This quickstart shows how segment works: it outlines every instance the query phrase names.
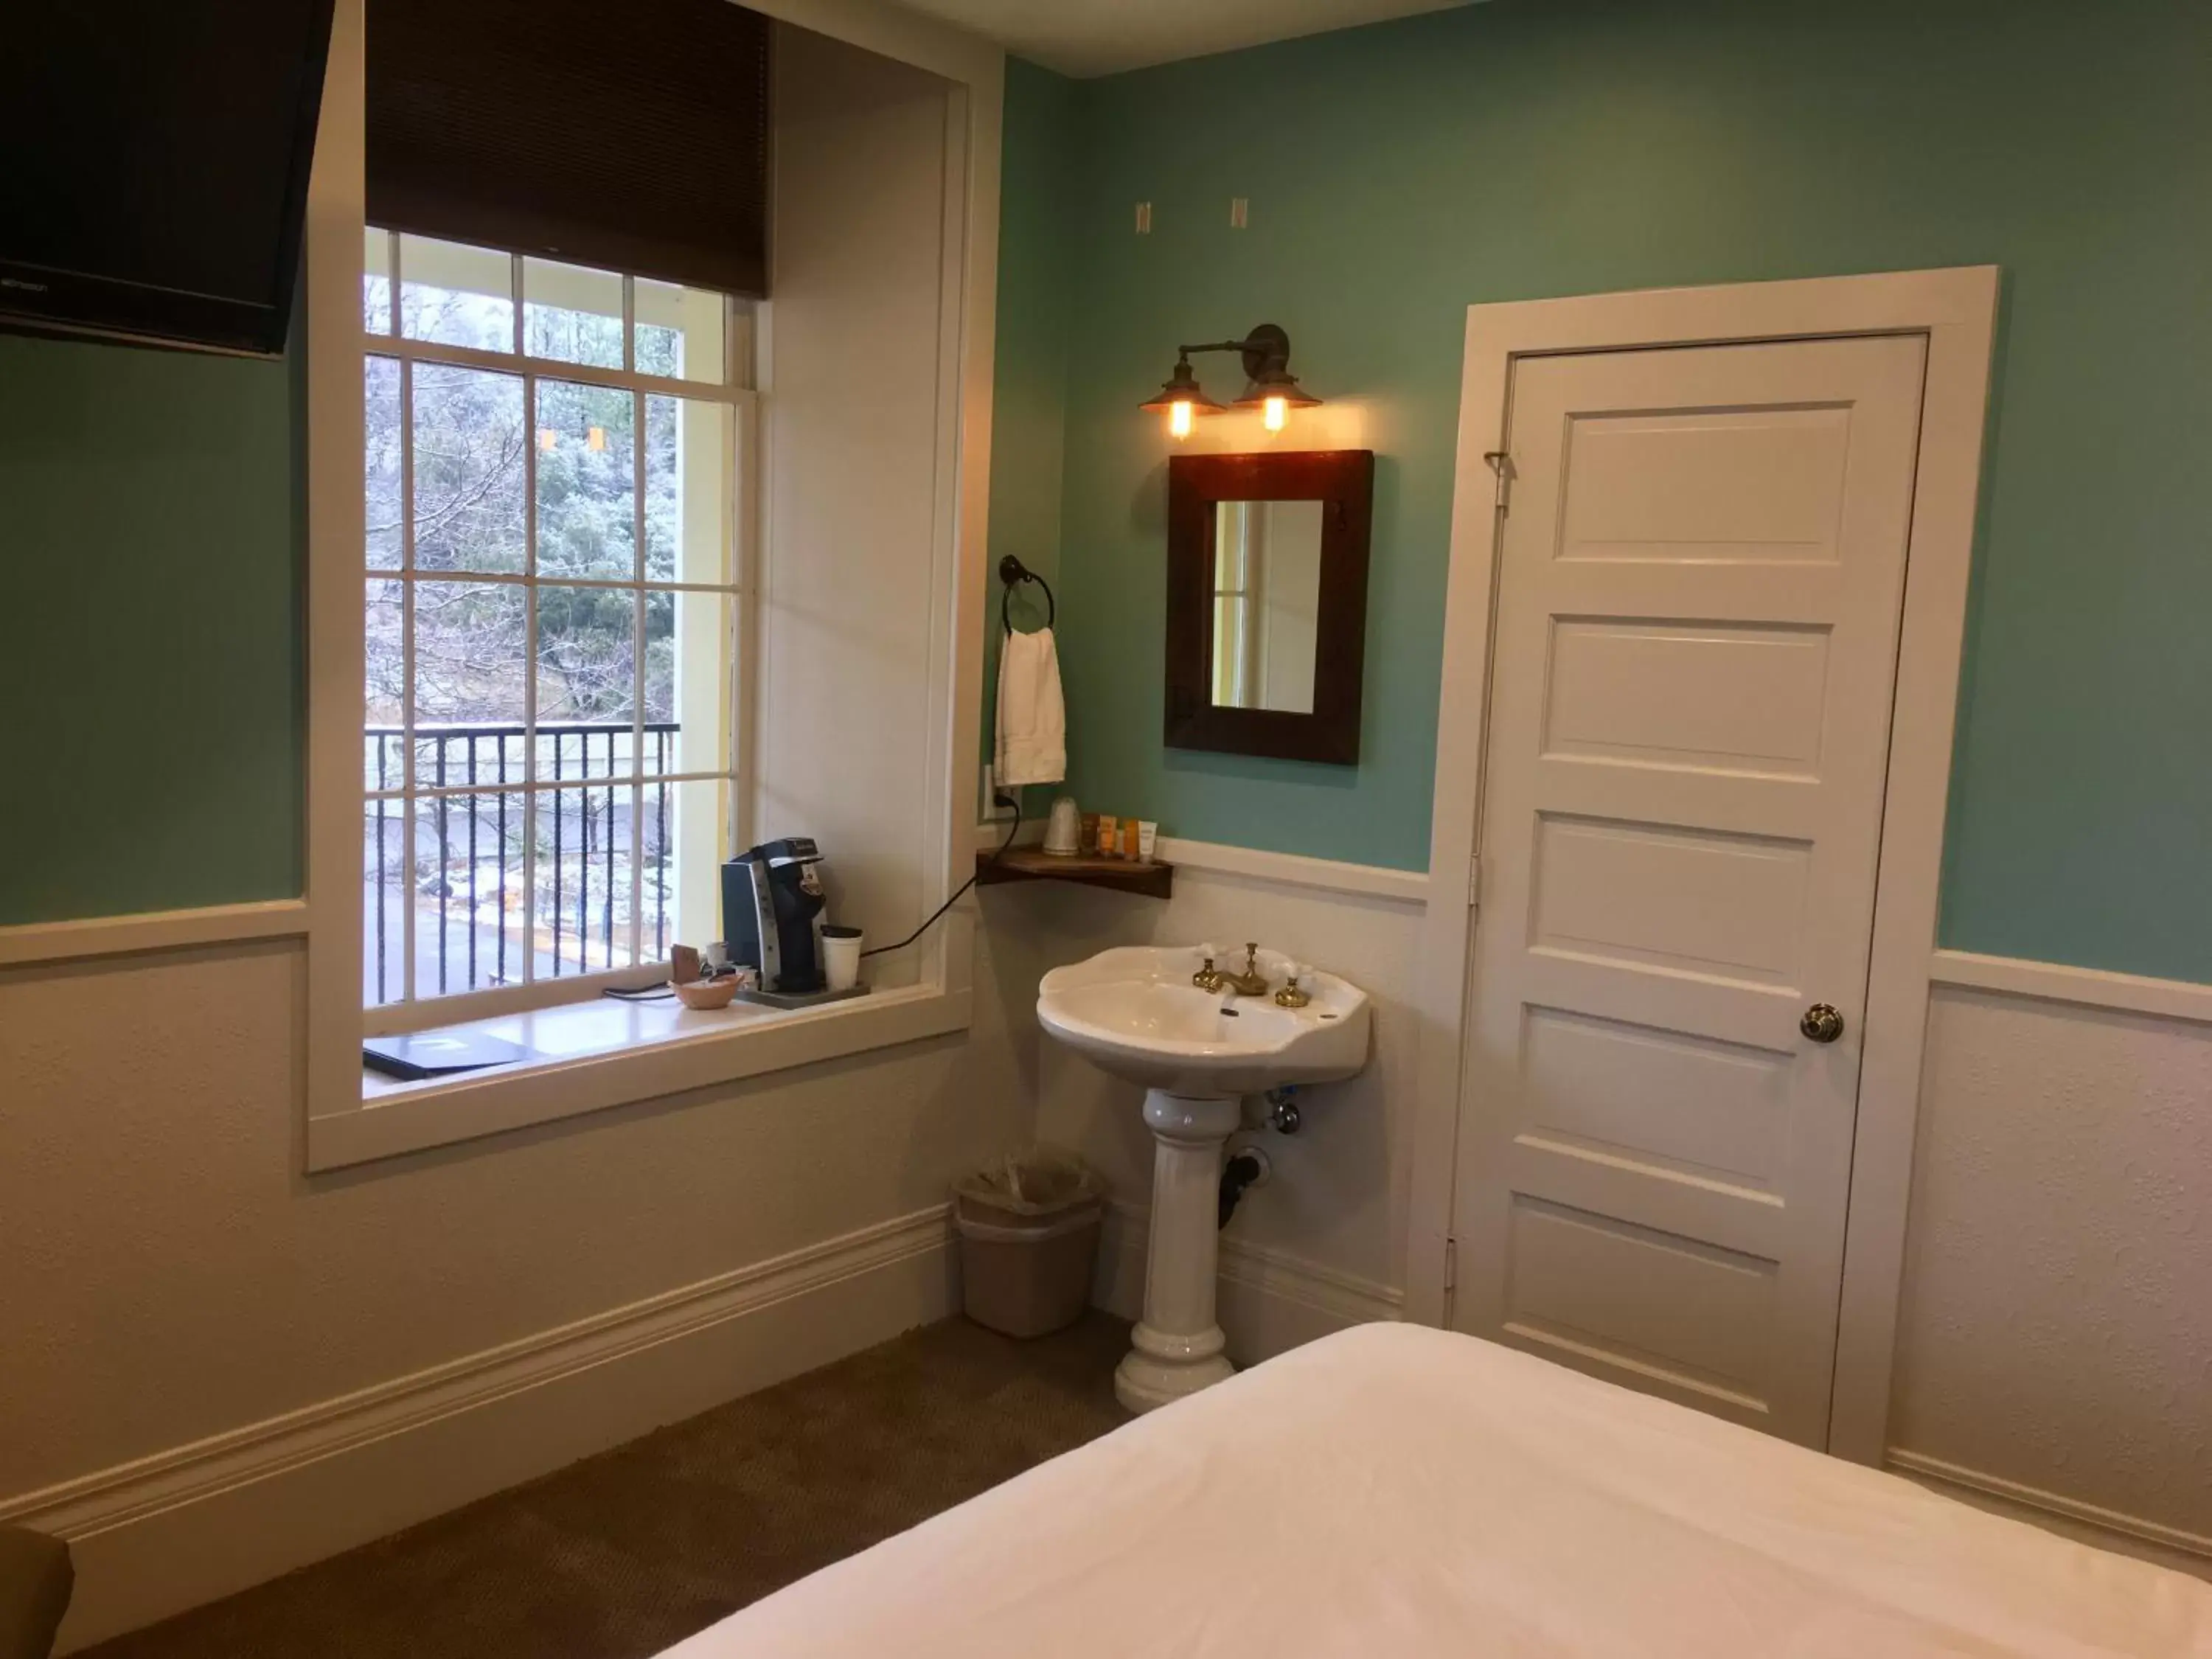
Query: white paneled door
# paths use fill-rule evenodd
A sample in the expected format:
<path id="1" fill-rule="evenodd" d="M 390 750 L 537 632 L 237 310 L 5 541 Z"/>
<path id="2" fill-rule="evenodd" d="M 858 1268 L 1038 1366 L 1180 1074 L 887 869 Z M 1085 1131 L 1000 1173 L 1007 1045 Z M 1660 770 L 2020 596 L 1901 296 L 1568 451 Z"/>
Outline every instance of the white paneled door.
<path id="1" fill-rule="evenodd" d="M 1896 336 L 1524 358 L 1514 367 L 1510 409 L 1511 501 L 1503 530 L 1458 1182 L 1455 1324 L 1817 1447 L 1826 1443 L 1887 749 L 1923 372 L 1923 338 Z"/>

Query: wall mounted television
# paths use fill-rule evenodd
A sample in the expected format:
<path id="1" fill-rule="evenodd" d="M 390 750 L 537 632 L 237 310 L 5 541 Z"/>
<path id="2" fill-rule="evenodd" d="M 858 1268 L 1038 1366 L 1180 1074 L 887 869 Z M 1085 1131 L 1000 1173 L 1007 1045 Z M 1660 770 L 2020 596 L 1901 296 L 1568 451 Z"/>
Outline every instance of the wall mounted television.
<path id="1" fill-rule="evenodd" d="M 0 173 L 0 329 L 273 356 L 283 350 L 299 265 L 307 180 L 329 41 L 333 0 L 98 0 L 48 3 L 13 10 L 0 56 L 0 103 L 9 139 Z"/>

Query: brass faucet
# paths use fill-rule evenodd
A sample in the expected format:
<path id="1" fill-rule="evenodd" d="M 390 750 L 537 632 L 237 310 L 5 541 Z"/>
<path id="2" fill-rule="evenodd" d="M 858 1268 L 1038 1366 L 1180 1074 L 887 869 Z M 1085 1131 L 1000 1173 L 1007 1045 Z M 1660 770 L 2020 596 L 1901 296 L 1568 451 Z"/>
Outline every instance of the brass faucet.
<path id="1" fill-rule="evenodd" d="M 1247 943 L 1248 958 L 1245 969 L 1240 973 L 1216 969 L 1214 988 L 1230 988 L 1240 996 L 1258 996 L 1266 994 L 1270 988 L 1266 975 L 1259 970 L 1256 959 L 1257 943 Z"/>
<path id="2" fill-rule="evenodd" d="M 1209 993 L 1229 989 L 1240 997 L 1265 995 L 1269 988 L 1267 979 L 1257 968 L 1255 943 L 1247 943 L 1248 959 L 1245 969 L 1240 973 L 1216 967 L 1214 948 L 1211 944 L 1202 946 L 1203 965 L 1192 977 L 1193 985 Z"/>

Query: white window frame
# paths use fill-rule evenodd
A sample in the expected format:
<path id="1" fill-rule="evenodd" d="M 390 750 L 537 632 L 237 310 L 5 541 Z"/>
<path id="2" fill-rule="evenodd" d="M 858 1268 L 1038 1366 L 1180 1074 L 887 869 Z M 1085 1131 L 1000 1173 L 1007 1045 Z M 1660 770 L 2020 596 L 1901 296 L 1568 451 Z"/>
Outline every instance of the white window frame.
<path id="1" fill-rule="evenodd" d="M 733 1019 L 660 1030 L 620 1046 L 365 1096 L 362 1066 L 362 742 L 364 708 L 362 407 L 365 356 L 361 305 L 364 240 L 362 0 L 337 0 L 307 210 L 302 327 L 293 360 L 305 372 L 307 681 L 305 1170 L 321 1171 L 963 1030 L 969 1024 L 974 948 L 971 908 L 956 905 L 919 946 L 915 982 L 841 1004 L 792 1012 L 753 1009 Z M 946 113 L 947 173 L 964 187 L 945 191 L 938 337 L 939 416 L 936 429 L 931 670 L 923 696 L 933 724 L 920 845 L 925 905 L 933 909 L 973 873 L 981 727 L 1003 51 L 878 0 L 758 0 L 763 13 L 928 71 L 951 82 Z M 748 836 L 757 738 L 739 735 L 738 837 Z M 759 450 L 775 443 L 772 405 L 763 400 Z M 749 512 L 765 506 L 757 480 L 738 480 Z M 740 636 L 739 660 L 752 659 L 756 641 Z"/>
<path id="2" fill-rule="evenodd" d="M 608 986 L 632 985 L 662 976 L 668 957 L 640 955 L 642 821 L 646 795 L 656 787 L 721 783 L 739 798 L 740 744 L 752 698 L 750 655 L 739 652 L 756 568 L 755 526 L 746 488 L 759 475 L 755 456 L 759 406 L 752 382 L 752 309 L 746 303 L 720 295 L 723 355 L 716 380 L 646 374 L 635 368 L 635 277 L 621 272 L 623 362 L 619 368 L 590 366 L 526 353 L 526 259 L 519 252 L 482 246 L 476 250 L 507 260 L 513 325 L 508 350 L 496 352 L 406 336 L 401 327 L 407 236 L 372 227 L 387 240 L 386 329 L 362 331 L 362 354 L 398 364 L 402 557 L 398 567 L 364 566 L 364 581 L 399 583 L 409 691 L 413 690 L 414 599 L 421 581 L 514 587 L 530 597 L 522 670 L 525 728 L 522 776 L 491 784 L 426 785 L 407 759 L 418 750 L 411 697 L 403 716 L 398 785 L 383 789 L 363 786 L 367 806 L 386 801 L 398 811 L 405 863 L 416 855 L 420 814 L 440 799 L 473 803 L 487 794 L 521 796 L 524 891 L 520 982 L 501 988 L 425 993 L 416 984 L 419 914 L 410 890 L 398 917 L 399 995 L 364 1004 L 364 1031 L 372 1036 L 428 1029 L 597 996 Z M 412 371 L 424 364 L 496 373 L 521 381 L 525 424 L 533 431 L 523 454 L 524 568 L 516 573 L 459 570 L 423 573 L 414 561 Z M 547 380 L 629 392 L 635 401 L 633 464 L 635 540 L 631 575 L 623 579 L 544 574 L 538 565 L 536 390 Z M 536 592 L 542 586 L 623 591 L 639 596 L 629 767 L 625 774 L 558 780 L 538 775 Z M 629 795 L 631 867 L 626 963 L 592 969 L 587 947 L 576 970 L 537 976 L 535 822 L 541 798 L 577 791 Z M 718 404 L 731 410 L 722 474 L 732 499 L 725 504 L 726 581 L 653 580 L 646 574 L 644 398 L 653 395 Z M 647 594 L 712 594 L 729 600 L 723 651 L 724 750 L 717 768 L 654 773 L 646 768 L 643 635 Z M 562 949 L 556 916 L 553 951 Z M 715 862 L 738 850 L 725 845 Z"/>

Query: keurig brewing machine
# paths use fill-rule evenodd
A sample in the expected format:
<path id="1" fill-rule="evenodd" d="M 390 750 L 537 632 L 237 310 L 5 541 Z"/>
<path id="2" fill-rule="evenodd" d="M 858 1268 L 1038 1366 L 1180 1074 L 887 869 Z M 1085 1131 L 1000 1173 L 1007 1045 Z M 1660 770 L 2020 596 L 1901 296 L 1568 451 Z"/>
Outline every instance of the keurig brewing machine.
<path id="1" fill-rule="evenodd" d="M 785 994 L 819 993 L 826 987 L 815 925 L 824 903 L 818 846 L 811 837 L 791 837 L 763 843 L 722 866 L 725 941 L 732 962 L 757 969 L 762 991 Z"/>

